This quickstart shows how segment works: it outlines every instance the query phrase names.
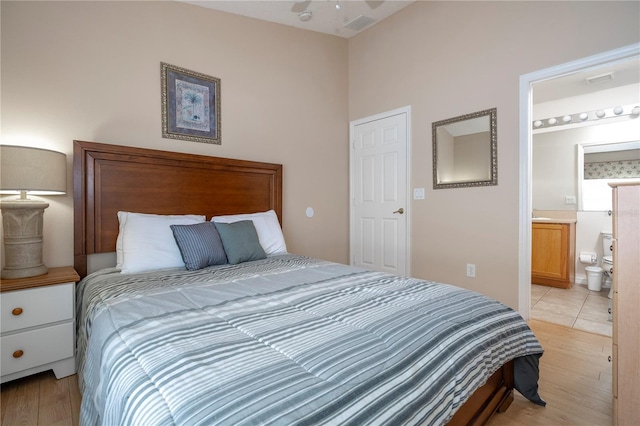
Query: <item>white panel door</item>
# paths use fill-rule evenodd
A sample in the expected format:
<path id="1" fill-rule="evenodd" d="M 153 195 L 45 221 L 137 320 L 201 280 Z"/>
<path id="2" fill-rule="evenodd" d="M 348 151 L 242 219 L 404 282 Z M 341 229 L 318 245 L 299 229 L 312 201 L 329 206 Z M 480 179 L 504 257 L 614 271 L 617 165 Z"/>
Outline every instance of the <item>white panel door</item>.
<path id="1" fill-rule="evenodd" d="M 408 275 L 408 200 L 407 196 L 408 186 L 408 140 L 407 136 L 408 120 L 408 111 L 401 110 L 362 120 L 352 124 L 351 135 L 352 144 L 351 161 L 351 246 L 352 264 L 360 267 L 402 275 Z"/>

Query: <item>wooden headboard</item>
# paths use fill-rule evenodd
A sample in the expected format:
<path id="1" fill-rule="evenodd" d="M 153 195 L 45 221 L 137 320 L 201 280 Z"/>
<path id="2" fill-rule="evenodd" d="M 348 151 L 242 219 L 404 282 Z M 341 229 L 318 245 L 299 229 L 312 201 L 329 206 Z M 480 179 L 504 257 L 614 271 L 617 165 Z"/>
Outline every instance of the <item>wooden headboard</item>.
<path id="1" fill-rule="evenodd" d="M 209 219 L 216 215 L 258 212 L 274 209 L 282 223 L 282 165 L 129 147 L 74 140 L 74 267 L 83 278 L 87 273 L 87 255 L 114 252 L 119 227 L 117 211 L 162 214 L 203 214 Z"/>

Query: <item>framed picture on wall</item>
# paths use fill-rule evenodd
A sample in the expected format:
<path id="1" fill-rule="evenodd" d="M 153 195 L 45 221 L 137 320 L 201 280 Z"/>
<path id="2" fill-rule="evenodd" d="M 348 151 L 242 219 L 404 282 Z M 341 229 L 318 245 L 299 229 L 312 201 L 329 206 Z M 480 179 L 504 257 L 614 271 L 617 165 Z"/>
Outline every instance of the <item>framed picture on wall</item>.
<path id="1" fill-rule="evenodd" d="M 176 139 L 215 144 L 221 144 L 220 79 L 161 62 L 161 93 L 162 115 L 162 137 Z"/>

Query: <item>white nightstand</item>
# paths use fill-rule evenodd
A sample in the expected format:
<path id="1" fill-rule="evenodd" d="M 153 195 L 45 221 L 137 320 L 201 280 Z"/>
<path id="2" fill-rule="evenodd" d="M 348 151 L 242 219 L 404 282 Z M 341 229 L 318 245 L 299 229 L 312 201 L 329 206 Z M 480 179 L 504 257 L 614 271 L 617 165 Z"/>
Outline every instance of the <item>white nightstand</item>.
<path id="1" fill-rule="evenodd" d="M 49 268 L 48 274 L 18 279 L 8 279 L 0 281 L 1 375 L 1 383 L 40 372 L 52 369 L 57 379 L 75 374 L 75 283 L 81 278 L 72 267 Z"/>

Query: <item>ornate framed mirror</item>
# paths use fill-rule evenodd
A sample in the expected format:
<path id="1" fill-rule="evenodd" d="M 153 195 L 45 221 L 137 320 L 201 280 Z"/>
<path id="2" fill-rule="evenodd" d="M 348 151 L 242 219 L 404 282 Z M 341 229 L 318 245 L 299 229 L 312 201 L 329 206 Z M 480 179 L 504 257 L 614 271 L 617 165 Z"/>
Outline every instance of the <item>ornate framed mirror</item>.
<path id="1" fill-rule="evenodd" d="M 456 188 L 497 185 L 497 109 L 493 108 L 432 123 L 433 157 L 433 189 Z"/>

